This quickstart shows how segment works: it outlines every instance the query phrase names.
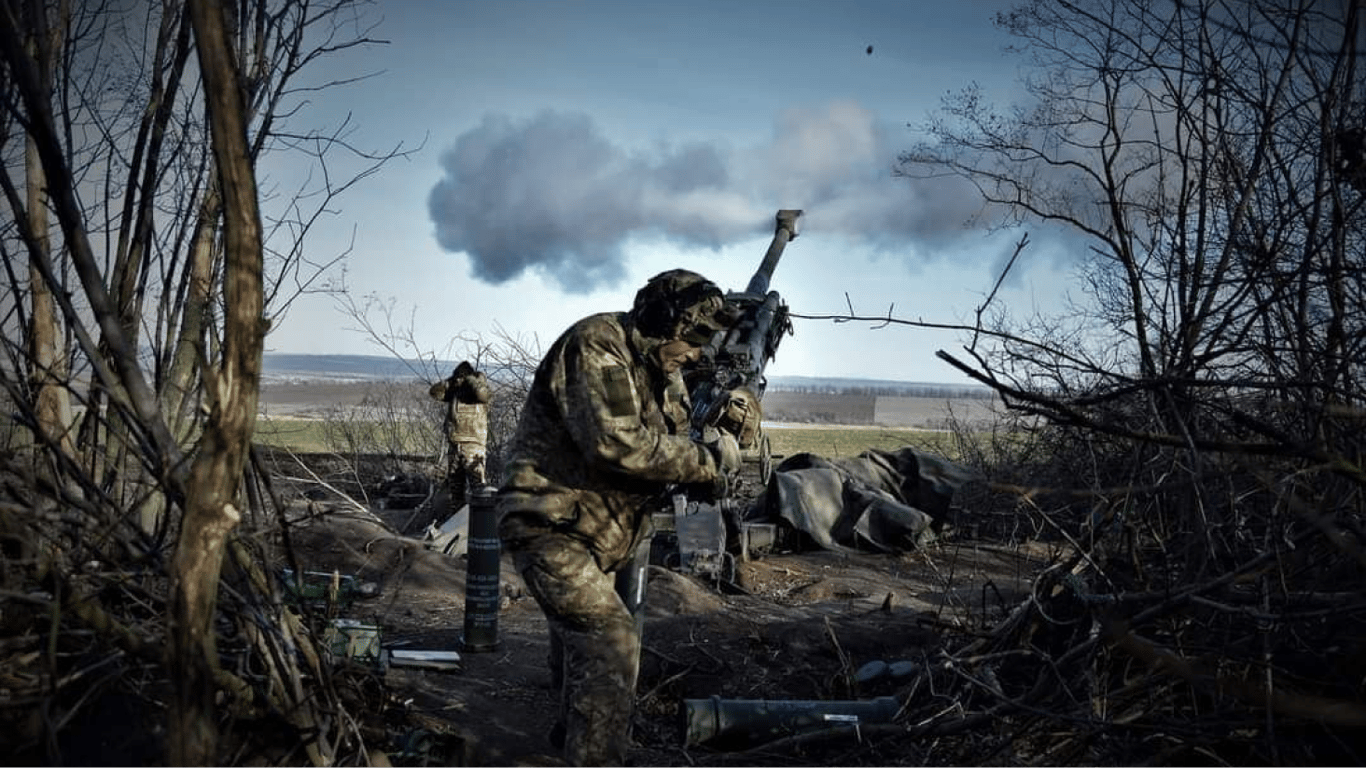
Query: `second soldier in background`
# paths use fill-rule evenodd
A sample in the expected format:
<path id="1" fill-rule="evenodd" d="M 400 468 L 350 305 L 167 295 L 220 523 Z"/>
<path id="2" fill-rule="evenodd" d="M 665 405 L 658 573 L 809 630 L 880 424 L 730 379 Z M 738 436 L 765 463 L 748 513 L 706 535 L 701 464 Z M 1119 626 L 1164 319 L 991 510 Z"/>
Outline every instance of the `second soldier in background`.
<path id="1" fill-rule="evenodd" d="M 450 496 L 448 509 L 451 514 L 458 512 L 467 503 L 469 491 L 487 484 L 486 469 L 486 452 L 488 429 L 488 410 L 493 396 L 485 375 L 467 361 L 461 361 L 448 378 L 433 385 L 429 391 L 430 397 L 444 402 L 447 406 L 443 427 L 448 444 L 448 463 L 447 480 Z"/>

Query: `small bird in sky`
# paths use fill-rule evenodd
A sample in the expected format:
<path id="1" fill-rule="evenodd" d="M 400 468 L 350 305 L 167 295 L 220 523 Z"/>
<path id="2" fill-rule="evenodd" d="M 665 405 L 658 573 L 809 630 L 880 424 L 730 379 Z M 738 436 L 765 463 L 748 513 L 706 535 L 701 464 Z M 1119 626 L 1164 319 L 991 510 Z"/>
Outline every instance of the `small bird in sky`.
<path id="1" fill-rule="evenodd" d="M 873 45 L 868 45 L 866 49 L 866 54 L 871 56 L 873 52 Z"/>

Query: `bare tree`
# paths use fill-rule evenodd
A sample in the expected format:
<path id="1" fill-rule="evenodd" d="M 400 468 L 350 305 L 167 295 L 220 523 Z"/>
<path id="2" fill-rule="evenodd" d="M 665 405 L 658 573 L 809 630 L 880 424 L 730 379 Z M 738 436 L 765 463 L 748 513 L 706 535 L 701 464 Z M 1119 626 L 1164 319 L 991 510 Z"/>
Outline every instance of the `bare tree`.
<path id="1" fill-rule="evenodd" d="M 1361 687 L 1315 671 L 1338 663 L 1323 650 L 1342 625 L 1297 615 L 1306 596 L 1354 585 L 1337 619 L 1361 621 L 1360 569 L 1366 566 L 1361 427 L 1366 402 L 1361 383 L 1365 354 L 1366 197 L 1360 191 L 1360 135 L 1366 100 L 1360 65 L 1366 55 L 1358 2 L 1175 0 L 1036 0 L 996 19 L 1019 41 L 1029 102 L 1004 112 L 985 102 L 975 87 L 951 97 L 926 127 L 930 139 L 903 154 L 897 171 L 908 176 L 955 175 L 975 185 L 1002 227 L 1044 226 L 1077 252 L 1077 278 L 1090 301 L 1065 314 L 1021 321 L 985 305 L 962 356 L 941 351 L 942 358 L 996 390 L 1010 407 L 1048 420 L 1016 441 L 1031 448 L 993 471 L 997 489 L 1014 493 L 1016 507 L 1076 546 L 1076 558 L 1043 579 L 1034 594 L 1052 596 L 1025 606 L 991 640 L 972 644 L 971 653 L 1000 652 L 1028 636 L 1032 654 L 1042 647 L 1052 683 L 970 685 L 967 690 L 1010 712 L 1046 711 L 1121 740 L 1133 723 L 1204 742 L 1207 756 L 1297 762 L 1329 741 L 1342 759 L 1357 759 L 1345 732 L 1360 718 Z M 1168 698 L 1140 701 L 1120 670 L 1134 660 L 1163 663 L 1164 673 L 1143 686 L 1204 701 L 1215 690 L 1238 702 L 1203 710 Z M 1114 759 L 1081 746 L 1049 755 L 1064 762 Z M 1232 744 L 1228 732 L 1243 727 L 1254 746 Z M 1340 704 L 1352 714 L 1325 715 Z M 1190 649 L 1210 647 L 1213 660 Z"/>
<path id="2" fill-rule="evenodd" d="M 233 533 L 244 516 L 263 522 L 270 502 L 249 465 L 264 336 L 300 291 L 317 290 L 318 279 L 345 254 L 309 261 L 301 246 L 314 221 L 348 189 L 402 151 L 361 152 L 347 143 L 345 126 L 324 132 L 294 128 L 306 93 L 293 84 L 303 68 L 324 54 L 372 43 L 360 2 L 179 3 L 80 3 L 4 0 L 0 8 L 0 189 L 14 220 L 0 228 L 0 323 L 4 324 L 0 381 L 28 450 L 0 457 L 0 532 L 27 554 L 25 568 L 5 573 L 52 595 L 50 637 L 75 623 L 106 639 L 92 653 L 117 653 L 164 669 L 177 694 L 169 704 L 168 761 L 178 764 L 218 763 L 219 693 L 234 713 L 255 711 L 265 695 L 310 739 L 305 747 L 313 763 L 334 762 L 337 743 L 322 732 L 346 727 L 344 720 L 320 716 L 319 707 L 336 706 L 335 693 L 307 691 L 303 679 L 323 683 L 318 655 L 281 652 L 311 642 L 297 615 L 280 609 L 263 551 Z M 322 181 L 279 198 L 259 192 L 254 168 L 263 151 L 300 150 L 322 169 L 334 152 L 359 157 L 361 169 L 341 183 L 320 172 Z M 268 662 L 272 683 L 260 691 L 219 664 L 217 638 L 226 617 Z M 14 753 L 61 761 L 59 733 L 90 697 L 80 697 L 68 712 L 8 728 Z M 163 588 L 115 602 L 163 606 L 160 619 L 123 617 L 103 596 L 135 588 L 127 578 L 98 579 L 82 572 L 92 562 L 105 574 L 136 566 L 161 580 Z M 63 657 L 35 654 L 48 680 L 70 680 Z M 8 627 L 31 644 L 39 636 L 21 622 Z M 63 685 L 32 692 L 56 704 Z M 232 577 L 239 588 L 220 594 L 220 580 Z"/>
<path id="3" fill-rule="evenodd" d="M 972 347 L 983 373 L 1021 406 L 1084 427 L 1136 431 L 1116 414 L 1090 415 L 1083 409 L 1137 396 L 1148 442 L 1195 449 L 1216 448 L 1329 462 L 1347 454 L 1321 439 L 1334 416 L 1360 407 L 1363 341 L 1360 282 L 1364 202 L 1343 172 L 1342 143 L 1362 118 L 1363 90 L 1355 64 L 1361 54 L 1358 3 L 1152 3 L 1029 3 L 999 21 L 1022 40 L 1037 74 L 1026 84 L 1036 104 L 1008 115 L 995 112 L 971 89 L 950 102 L 930 128 L 934 140 L 904 154 L 901 169 L 906 174 L 951 172 L 969 180 L 1003 213 L 1002 223 L 1036 220 L 1058 225 L 1091 257 L 1080 262 L 1079 274 L 1095 303 L 1080 325 L 1059 321 L 1025 340 L 1016 332 L 993 353 Z"/>
<path id="4" fill-rule="evenodd" d="M 1090 256 L 1081 272 L 1103 325 L 1090 330 L 1072 361 L 1050 349 L 1055 371 L 1111 377 L 1117 368 L 1187 394 L 1198 376 L 1214 373 L 1216 386 L 1256 379 L 1299 383 L 1295 399 L 1357 398 L 1351 375 L 1357 362 L 1344 357 L 1352 324 L 1344 279 L 1361 230 L 1362 200 L 1342 182 L 1337 137 L 1361 120 L 1362 87 L 1354 73 L 1360 46 L 1355 3 L 1171 3 L 1154 1 L 1138 3 L 1029 3 L 999 21 L 1023 40 L 1036 75 L 1026 82 L 1036 105 L 1010 114 L 997 113 L 971 89 L 948 103 L 942 116 L 929 126 L 933 140 L 904 154 L 900 171 L 907 174 L 952 172 L 969 180 L 1004 214 L 1003 223 L 1033 220 L 1061 225 Z M 1081 380 L 1075 375 L 1052 375 L 1050 385 L 1072 388 Z M 1299 346 L 1288 357 L 1267 335 Z M 1106 352 L 1121 341 L 1123 358 Z"/>

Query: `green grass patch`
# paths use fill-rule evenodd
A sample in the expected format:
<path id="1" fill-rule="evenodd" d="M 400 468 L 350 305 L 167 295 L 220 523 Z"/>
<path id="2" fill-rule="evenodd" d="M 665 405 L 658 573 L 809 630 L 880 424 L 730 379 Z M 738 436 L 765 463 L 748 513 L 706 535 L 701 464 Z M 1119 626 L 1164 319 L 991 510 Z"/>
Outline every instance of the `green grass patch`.
<path id="1" fill-rule="evenodd" d="M 787 456 L 807 452 L 831 458 L 853 457 L 866 450 L 897 450 L 908 447 L 952 456 L 953 436 L 945 432 L 909 429 L 854 427 L 826 427 L 820 428 L 785 427 L 766 429 L 774 456 Z M 275 418 L 257 420 L 255 442 L 260 445 L 307 453 L 324 452 L 335 449 L 328 445 L 325 421 L 321 420 Z"/>
<path id="2" fill-rule="evenodd" d="M 259 445 L 288 450 L 298 453 L 318 453 L 330 451 L 326 438 L 325 424 L 322 420 L 277 418 L 265 419 L 257 419 L 253 442 Z"/>
<path id="3" fill-rule="evenodd" d="M 849 458 L 871 449 L 891 451 L 912 447 L 929 452 L 950 455 L 953 448 L 953 436 L 947 432 L 908 429 L 851 427 L 803 428 L 785 427 L 765 429 L 774 456 L 787 456 L 807 452 L 831 458 Z"/>
<path id="4" fill-rule="evenodd" d="M 254 438 L 254 444 L 303 453 L 329 452 L 392 453 L 403 455 L 421 455 L 437 452 L 439 439 L 428 423 L 391 419 L 303 419 L 273 418 L 258 420 Z"/>

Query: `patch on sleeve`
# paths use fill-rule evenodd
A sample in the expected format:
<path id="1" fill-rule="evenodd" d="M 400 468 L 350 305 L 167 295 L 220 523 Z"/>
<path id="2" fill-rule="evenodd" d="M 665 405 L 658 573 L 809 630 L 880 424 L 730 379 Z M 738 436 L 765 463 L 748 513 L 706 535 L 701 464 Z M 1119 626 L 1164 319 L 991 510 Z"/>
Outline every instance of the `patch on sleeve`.
<path id="1" fill-rule="evenodd" d="M 610 414 L 615 417 L 619 417 L 636 415 L 637 411 L 634 400 L 632 382 L 628 372 L 623 366 L 610 366 L 602 369 L 602 377 L 605 401 Z"/>

